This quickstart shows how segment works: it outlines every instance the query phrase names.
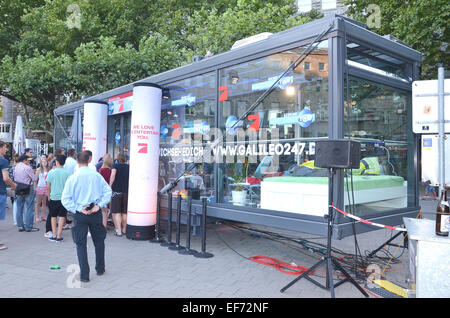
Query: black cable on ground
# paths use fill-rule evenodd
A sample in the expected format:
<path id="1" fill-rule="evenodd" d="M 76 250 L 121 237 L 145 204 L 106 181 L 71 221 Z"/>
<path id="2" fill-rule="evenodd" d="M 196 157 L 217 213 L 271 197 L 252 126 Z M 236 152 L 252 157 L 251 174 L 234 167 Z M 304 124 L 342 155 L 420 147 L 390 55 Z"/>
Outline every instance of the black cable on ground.
<path id="1" fill-rule="evenodd" d="M 270 240 L 282 244 L 282 245 L 300 252 L 306 256 L 319 259 L 326 254 L 326 245 L 316 242 L 312 242 L 307 239 L 287 236 L 274 232 L 257 229 L 234 224 L 234 223 L 223 222 L 222 224 L 232 228 L 252 237 L 260 238 Z M 375 256 L 368 258 L 367 256 L 369 252 L 367 250 L 364 257 L 344 252 L 336 248 L 332 248 L 332 252 L 339 260 L 342 266 L 348 273 L 352 273 L 356 281 L 361 284 L 366 282 L 366 269 L 369 264 L 375 264 L 382 268 L 389 270 L 393 264 L 398 264 L 403 253 L 399 256 L 395 257 L 388 251 L 384 249 L 379 251 L 387 256 Z M 245 259 L 250 260 L 250 258 L 242 255 L 233 248 L 215 231 L 221 241 L 229 248 L 237 254 Z M 313 253 L 308 255 L 305 250 Z M 322 277 L 316 273 L 313 276 Z"/>

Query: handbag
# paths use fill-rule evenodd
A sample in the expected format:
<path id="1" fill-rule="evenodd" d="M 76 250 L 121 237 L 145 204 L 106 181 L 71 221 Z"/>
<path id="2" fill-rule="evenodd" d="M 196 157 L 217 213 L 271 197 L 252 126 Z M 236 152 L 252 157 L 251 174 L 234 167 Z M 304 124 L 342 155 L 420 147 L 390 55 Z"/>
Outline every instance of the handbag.
<path id="1" fill-rule="evenodd" d="M 17 186 L 15 191 L 16 195 L 27 195 L 31 192 L 30 191 L 31 184 L 28 184 L 20 183 L 18 181 Z"/>

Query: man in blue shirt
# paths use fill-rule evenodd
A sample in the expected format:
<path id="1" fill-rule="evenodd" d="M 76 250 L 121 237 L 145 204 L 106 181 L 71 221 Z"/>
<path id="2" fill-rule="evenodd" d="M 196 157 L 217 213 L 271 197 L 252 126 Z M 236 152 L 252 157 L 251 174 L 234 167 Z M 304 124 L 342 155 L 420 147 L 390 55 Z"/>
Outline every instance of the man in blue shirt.
<path id="1" fill-rule="evenodd" d="M 9 163 L 4 157 L 8 150 L 6 143 L 0 140 L 0 168 L 2 172 L 2 176 L 0 179 L 0 220 L 4 220 L 6 212 L 6 201 L 7 195 L 6 188 L 6 184 L 10 185 L 11 189 L 15 191 L 16 185 L 11 179 L 8 172 L 9 167 Z M 0 244 L 0 250 L 4 250 L 7 248 L 5 244 Z"/>
<path id="2" fill-rule="evenodd" d="M 79 165 L 79 169 L 76 173 L 69 177 L 64 187 L 61 199 L 61 203 L 66 209 L 74 214 L 74 225 L 72 228 L 72 233 L 73 239 L 77 247 L 77 254 L 80 267 L 80 280 L 83 282 L 89 282 L 89 267 L 87 253 L 87 238 L 88 230 L 90 231 L 95 248 L 96 260 L 96 268 L 97 275 L 102 275 L 105 271 L 105 246 L 104 241 L 106 237 L 106 231 L 102 223 L 102 216 L 101 209 L 107 206 L 111 199 L 112 190 L 101 175 L 88 167 L 89 159 L 89 152 L 83 151 L 78 154 L 77 160 Z"/>

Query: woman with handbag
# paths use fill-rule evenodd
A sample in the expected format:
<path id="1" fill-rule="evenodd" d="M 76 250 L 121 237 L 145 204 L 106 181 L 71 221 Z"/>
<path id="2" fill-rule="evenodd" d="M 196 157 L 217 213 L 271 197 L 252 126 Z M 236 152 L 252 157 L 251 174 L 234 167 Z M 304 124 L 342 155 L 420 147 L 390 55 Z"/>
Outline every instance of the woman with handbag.
<path id="1" fill-rule="evenodd" d="M 17 212 L 17 224 L 19 232 L 32 232 L 39 231 L 39 229 L 33 226 L 34 216 L 34 200 L 35 194 L 33 184 L 37 179 L 30 165 L 30 159 L 33 159 L 26 155 L 21 155 L 19 158 L 19 162 L 14 170 L 14 181 L 17 185 L 16 190 Z"/>

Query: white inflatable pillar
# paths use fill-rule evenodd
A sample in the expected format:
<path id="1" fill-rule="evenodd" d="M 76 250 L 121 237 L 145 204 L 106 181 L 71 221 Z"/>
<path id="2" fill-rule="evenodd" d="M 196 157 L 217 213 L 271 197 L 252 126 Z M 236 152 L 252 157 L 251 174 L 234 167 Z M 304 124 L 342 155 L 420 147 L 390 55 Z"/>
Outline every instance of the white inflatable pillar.
<path id="1" fill-rule="evenodd" d="M 83 137 L 83 143 L 82 150 L 89 150 L 93 153 L 92 162 L 95 165 L 102 156 L 107 153 L 107 127 L 108 105 L 105 101 L 88 101 L 84 103 Z"/>
<path id="2" fill-rule="evenodd" d="M 135 83 L 133 90 L 133 99 L 130 140 L 130 166 L 128 200 L 127 227 L 126 236 L 131 239 L 142 240 L 149 240 L 154 238 L 155 232 L 157 203 L 159 155 L 160 127 L 162 95 L 162 90 L 160 86 L 150 83 Z"/>

